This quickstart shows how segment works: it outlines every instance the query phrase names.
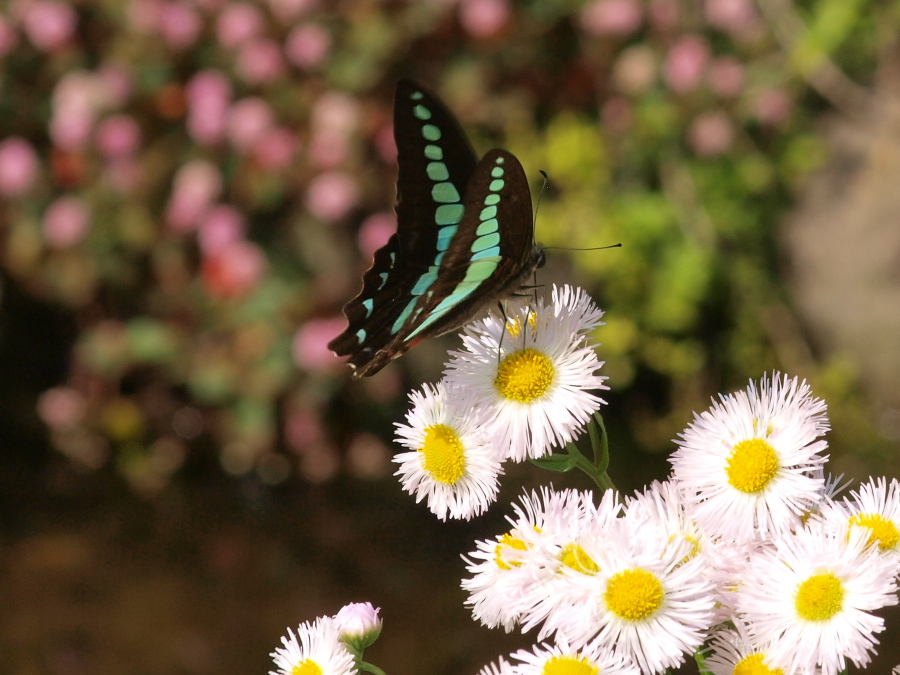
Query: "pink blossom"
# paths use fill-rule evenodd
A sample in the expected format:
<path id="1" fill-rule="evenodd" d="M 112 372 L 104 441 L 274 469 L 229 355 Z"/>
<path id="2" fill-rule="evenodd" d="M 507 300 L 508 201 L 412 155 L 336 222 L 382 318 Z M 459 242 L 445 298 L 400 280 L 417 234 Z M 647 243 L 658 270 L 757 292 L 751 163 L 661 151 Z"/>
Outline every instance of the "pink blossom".
<path id="1" fill-rule="evenodd" d="M 225 204 L 218 204 L 208 210 L 200 220 L 197 234 L 199 247 L 204 256 L 216 255 L 223 251 L 226 247 L 242 239 L 246 228 L 245 218 L 241 212 L 233 206 Z"/>
<path id="2" fill-rule="evenodd" d="M 754 107 L 754 113 L 758 120 L 763 124 L 774 126 L 780 126 L 788 119 L 793 110 L 793 101 L 787 92 L 782 89 L 769 89 L 761 94 L 755 102 Z"/>
<path id="3" fill-rule="evenodd" d="M 162 0 L 131 0 L 127 7 L 128 22 L 132 29 L 141 33 L 154 33 L 158 30 L 160 18 L 163 8 L 163 4 Z"/>
<path id="4" fill-rule="evenodd" d="M 86 406 L 85 398 L 81 393 L 69 387 L 62 386 L 45 391 L 39 398 L 37 404 L 37 411 L 39 416 L 47 426 L 58 429 L 70 429 L 74 427 L 82 420 Z"/>
<path id="5" fill-rule="evenodd" d="M 158 19 L 158 30 L 168 46 L 174 49 L 183 49 L 193 44 L 196 40 L 203 26 L 202 19 L 196 10 L 190 5 L 184 2 L 169 2 L 162 6 Z"/>
<path id="6" fill-rule="evenodd" d="M 316 130 L 309 142 L 308 150 L 312 166 L 321 169 L 334 168 L 343 163 L 349 152 L 349 143 L 346 136 L 333 130 Z"/>
<path id="7" fill-rule="evenodd" d="M 216 31 L 219 43 L 226 49 L 233 50 L 250 40 L 259 37 L 265 27 L 265 18 L 258 6 L 245 2 L 236 2 L 228 5 L 219 15 L 216 22 Z"/>
<path id="8" fill-rule="evenodd" d="M 218 196 L 222 188 L 222 177 L 218 169 L 212 164 L 203 160 L 193 160 L 180 168 L 175 177 L 172 192 L 167 209 L 167 221 L 172 228 L 179 231 L 186 231 L 193 228 L 214 199 Z"/>
<path id="9" fill-rule="evenodd" d="M 252 151 L 254 159 L 262 169 L 277 170 L 285 169 L 292 161 L 297 151 L 298 142 L 295 133 L 287 129 L 281 127 L 268 129 L 257 141 Z"/>
<path id="10" fill-rule="evenodd" d="M 201 275 L 206 289 L 212 296 L 225 299 L 241 297 L 253 290 L 260 282 L 267 269 L 267 260 L 262 249 L 254 243 L 244 240 L 237 240 L 216 251 L 215 253 L 204 258 L 201 268 Z"/>
<path id="11" fill-rule="evenodd" d="M 688 143 L 696 154 L 703 157 L 712 157 L 724 154 L 731 148 L 734 142 L 735 132 L 733 124 L 730 118 L 724 111 L 716 110 L 703 113 L 696 117 L 688 131 Z"/>
<path id="12" fill-rule="evenodd" d="M 231 95 L 231 87 L 226 77 L 217 70 L 205 70 L 198 73 L 191 79 L 186 88 L 186 95 L 188 106 L 187 128 L 190 135 L 197 142 L 204 145 L 214 144 L 222 140 L 225 134 Z"/>
<path id="13" fill-rule="evenodd" d="M 291 31 L 286 40 L 284 49 L 287 60 L 293 65 L 302 69 L 313 69 L 322 63 L 328 55 L 331 48 L 331 35 L 325 28 L 315 23 L 306 23 L 296 27 Z"/>
<path id="14" fill-rule="evenodd" d="M 369 258 L 374 256 L 375 251 L 385 245 L 392 234 L 396 233 L 397 225 L 396 216 L 392 213 L 383 212 L 370 215 L 362 222 L 358 234 L 358 246 L 364 257 Z"/>
<path id="15" fill-rule="evenodd" d="M 334 221 L 346 216 L 356 204 L 358 199 L 358 189 L 356 183 L 349 174 L 339 171 L 331 171 L 320 174 L 312 180 L 307 191 L 306 200 L 307 207 L 314 216 L 326 221 Z"/>
<path id="16" fill-rule="evenodd" d="M 62 249 L 70 247 L 80 242 L 87 233 L 90 223 L 88 211 L 84 203 L 76 196 L 65 196 L 57 199 L 48 207 L 43 216 L 43 236 L 49 247 Z"/>
<path id="17" fill-rule="evenodd" d="M 752 0 L 706 0 L 704 7 L 705 16 L 707 21 L 711 26 L 737 37 L 743 37 L 755 32 L 759 26 L 759 18 Z"/>
<path id="18" fill-rule="evenodd" d="M 121 107 L 128 101 L 133 89 L 133 78 L 132 74 L 127 66 L 115 63 L 105 63 L 96 72 L 98 82 L 110 107 Z"/>
<path id="19" fill-rule="evenodd" d="M 649 5 L 647 10 L 649 23 L 656 29 L 660 31 L 666 32 L 675 30 L 678 26 L 680 18 L 680 9 L 679 0 L 652 0 Z"/>
<path id="20" fill-rule="evenodd" d="M 463 27 L 470 35 L 480 38 L 486 38 L 494 35 L 503 29 L 509 21 L 511 12 L 508 0 L 463 0 L 460 9 L 460 19 Z"/>
<path id="21" fill-rule="evenodd" d="M 107 94 L 101 80 L 93 73 L 82 70 L 72 70 L 60 79 L 55 86 L 52 95 L 52 114 L 49 127 L 50 135 L 56 146 L 64 150 L 72 151 L 81 149 L 90 136 L 95 121 L 96 111 L 107 105 Z"/>
<path id="22" fill-rule="evenodd" d="M 373 140 L 376 147 L 383 161 L 390 164 L 395 163 L 398 152 L 394 136 L 392 124 L 385 124 L 376 131 Z"/>
<path id="23" fill-rule="evenodd" d="M 319 4 L 319 0 L 268 0 L 269 7 L 273 15 L 280 21 L 285 24 L 291 23 L 302 15 L 307 13 L 316 8 Z"/>
<path id="24" fill-rule="evenodd" d="M 345 317 L 335 317 L 324 319 L 313 319 L 306 322 L 299 327 L 294 336 L 292 350 L 295 363 L 302 369 L 312 372 L 320 372 L 336 369 L 342 362 L 327 346 L 329 342 L 340 334 L 346 327 L 347 323 Z"/>
<path id="25" fill-rule="evenodd" d="M 75 11 L 69 4 L 52 0 L 36 0 L 26 5 L 22 21 L 24 31 L 35 46 L 42 51 L 52 51 L 65 45 L 73 35 L 77 24 L 77 15 Z"/>
<path id="26" fill-rule="evenodd" d="M 343 134 L 350 134 L 358 127 L 360 116 L 360 104 L 354 97 L 338 91 L 328 91 L 320 96 L 315 102 L 311 117 L 311 123 L 314 128 L 334 130 Z"/>
<path id="27" fill-rule="evenodd" d="M 634 95 L 640 95 L 653 87 L 657 80 L 658 69 L 655 52 L 646 45 L 637 45 L 623 50 L 613 66 L 613 79 L 620 91 Z"/>
<path id="28" fill-rule="evenodd" d="M 260 85 L 268 84 L 283 76 L 285 67 L 279 45 L 270 39 L 256 39 L 245 44 L 238 52 L 236 63 L 236 69 L 241 78 L 249 84 Z"/>
<path id="29" fill-rule="evenodd" d="M 18 43 L 18 37 L 15 30 L 9 20 L 0 14 L 0 58 L 4 57 L 16 47 Z"/>
<path id="30" fill-rule="evenodd" d="M 139 126 L 132 116 L 122 114 L 118 114 L 106 118 L 98 126 L 96 132 L 96 141 L 98 149 L 107 159 L 125 157 L 132 155 L 137 151 L 141 141 L 141 134 Z"/>
<path id="31" fill-rule="evenodd" d="M 39 167 L 37 154 L 30 142 L 19 136 L 12 136 L 0 141 L 0 194 L 8 197 L 22 194 L 28 191 L 35 181 Z"/>
<path id="32" fill-rule="evenodd" d="M 233 146 L 241 153 L 247 153 L 271 127 L 274 121 L 274 116 L 270 107 L 263 99 L 256 97 L 248 97 L 235 102 L 231 108 L 228 117 L 228 137 Z"/>
<path id="33" fill-rule="evenodd" d="M 139 184 L 143 174 L 139 163 L 132 156 L 124 156 L 110 159 L 104 173 L 104 180 L 117 192 L 121 194 L 127 194 L 133 192 Z"/>
<path id="34" fill-rule="evenodd" d="M 84 110 L 74 110 L 56 113 L 52 116 L 49 125 L 49 134 L 55 146 L 64 150 L 72 151 L 81 149 L 86 143 L 91 134 L 93 128 L 94 118 L 92 112 Z"/>
<path id="35" fill-rule="evenodd" d="M 589 33 L 600 36 L 605 35 L 617 35 L 626 36 L 635 32 L 640 26 L 643 16 L 643 9 L 639 0 L 596 0 L 584 6 L 581 12 L 581 24 Z"/>
<path id="36" fill-rule="evenodd" d="M 711 89 L 722 98 L 734 98 L 740 94 L 743 88 L 744 80 L 744 67 L 738 60 L 730 56 L 724 56 L 715 59 L 710 63 L 707 76 Z"/>
<path id="37" fill-rule="evenodd" d="M 709 47 L 704 39 L 695 35 L 688 35 L 679 40 L 669 51 L 663 69 L 663 76 L 668 86 L 673 92 L 683 94 L 694 90 L 700 82 L 709 59 Z"/>

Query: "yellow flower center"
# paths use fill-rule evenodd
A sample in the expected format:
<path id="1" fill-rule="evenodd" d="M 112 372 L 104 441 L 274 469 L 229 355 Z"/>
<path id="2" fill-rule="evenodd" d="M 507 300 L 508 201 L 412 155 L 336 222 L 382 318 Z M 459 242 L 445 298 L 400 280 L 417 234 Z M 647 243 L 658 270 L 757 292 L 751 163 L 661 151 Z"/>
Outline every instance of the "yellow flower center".
<path id="1" fill-rule="evenodd" d="M 559 558 L 563 565 L 583 574 L 591 575 L 598 572 L 599 568 L 581 546 L 575 543 L 569 543 L 560 552 Z"/>
<path id="2" fill-rule="evenodd" d="M 771 669 L 763 663 L 764 654 L 754 653 L 743 658 L 736 664 L 731 675 L 783 675 L 783 670 L 779 668 Z"/>
<path id="3" fill-rule="evenodd" d="M 541 675 L 597 675 L 599 671 L 598 667 L 594 666 L 585 657 L 571 656 L 554 656 L 546 661 L 541 671 Z"/>
<path id="4" fill-rule="evenodd" d="M 294 665 L 291 670 L 291 675 L 322 675 L 323 672 L 321 667 L 309 658 Z"/>
<path id="5" fill-rule="evenodd" d="M 798 586 L 795 599 L 795 607 L 799 616 L 807 621 L 825 621 L 830 619 L 842 609 L 844 590 L 840 580 L 832 572 L 822 572 L 808 578 Z"/>
<path id="6" fill-rule="evenodd" d="M 728 458 L 726 468 L 729 483 L 738 490 L 748 494 L 752 494 L 762 492 L 777 473 L 779 468 L 778 458 L 772 446 L 760 437 L 742 441 L 734 446 Z"/>
<path id="7" fill-rule="evenodd" d="M 520 334 L 522 330 L 523 324 L 521 317 L 517 317 L 513 319 L 507 320 L 506 327 L 507 332 L 514 338 L 517 338 Z M 537 325 L 537 316 L 533 311 L 529 311 L 527 319 L 529 325 L 532 330 L 535 330 Z"/>
<path id="8" fill-rule="evenodd" d="M 520 551 L 527 551 L 527 545 L 523 540 L 515 536 L 511 533 L 506 533 L 499 538 L 499 542 L 495 548 L 495 563 L 497 567 L 503 570 L 509 570 L 522 564 L 520 561 L 508 558 L 505 554 L 509 549 Z"/>
<path id="9" fill-rule="evenodd" d="M 423 468 L 435 481 L 448 485 L 453 485 L 464 476 L 465 468 L 465 459 L 461 442 L 453 429 L 443 424 L 435 424 L 425 429 L 425 439 L 419 451 L 423 456 Z"/>
<path id="10" fill-rule="evenodd" d="M 523 403 L 529 403 L 543 396 L 553 383 L 555 372 L 551 359 L 540 352 L 531 348 L 527 348 L 513 353 L 504 358 L 500 363 L 494 385 L 498 392 L 507 399 Z"/>
<path id="11" fill-rule="evenodd" d="M 606 603 L 609 609 L 618 616 L 627 621 L 636 622 L 649 618 L 661 607 L 665 594 L 662 585 L 655 575 L 643 569 L 629 569 L 613 575 L 608 582 L 604 597 Z"/>
<path id="12" fill-rule="evenodd" d="M 870 530 L 868 541 L 869 546 L 877 543 L 881 551 L 886 551 L 896 549 L 900 540 L 900 533 L 893 521 L 885 518 L 879 514 L 870 514 L 860 513 L 850 518 L 849 522 L 851 526 L 854 525 L 867 528 Z"/>

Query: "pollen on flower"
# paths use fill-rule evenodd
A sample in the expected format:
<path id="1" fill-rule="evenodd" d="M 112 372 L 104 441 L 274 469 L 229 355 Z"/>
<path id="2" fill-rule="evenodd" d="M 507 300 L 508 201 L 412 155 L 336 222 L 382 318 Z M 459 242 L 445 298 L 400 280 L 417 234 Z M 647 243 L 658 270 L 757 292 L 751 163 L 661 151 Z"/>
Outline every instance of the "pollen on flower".
<path id="1" fill-rule="evenodd" d="M 742 658 L 735 666 L 733 670 L 733 675 L 783 675 L 783 670 L 779 668 L 770 668 L 763 663 L 764 655 L 761 653 L 755 653 Z"/>
<path id="2" fill-rule="evenodd" d="M 548 659 L 541 671 L 542 675 L 597 675 L 599 671 L 598 667 L 594 666 L 585 657 L 569 656 L 560 655 Z"/>
<path id="3" fill-rule="evenodd" d="M 465 461 L 462 444 L 454 430 L 445 424 L 435 424 L 425 429 L 425 439 L 422 446 L 419 450 L 423 456 L 425 469 L 435 481 L 452 486 L 463 477 L 465 470 Z"/>
<path id="4" fill-rule="evenodd" d="M 528 547 L 526 543 L 521 539 L 512 535 L 512 533 L 506 533 L 499 538 L 499 542 L 495 548 L 495 563 L 497 567 L 503 570 L 509 570 L 513 567 L 521 566 L 521 562 L 509 559 L 504 555 L 507 549 L 511 549 L 519 551 L 526 551 Z"/>
<path id="5" fill-rule="evenodd" d="M 521 334 L 524 323 L 521 317 L 514 317 L 516 318 L 506 320 L 506 330 L 513 338 L 517 338 Z M 533 330 L 536 330 L 537 324 L 537 314 L 533 311 L 529 310 L 527 319 L 529 327 Z"/>
<path id="6" fill-rule="evenodd" d="M 727 461 L 726 470 L 729 482 L 735 489 L 748 494 L 761 493 L 775 476 L 780 468 L 777 455 L 771 445 L 759 437 L 742 441 L 735 445 Z"/>
<path id="7" fill-rule="evenodd" d="M 888 519 L 877 513 L 872 514 L 860 513 L 850 518 L 849 524 L 867 528 L 870 530 L 868 541 L 870 546 L 877 543 L 879 548 L 882 552 L 896 549 L 900 540 L 900 532 L 892 520 Z"/>
<path id="8" fill-rule="evenodd" d="M 608 582 L 604 596 L 605 601 L 610 611 L 626 621 L 635 622 L 645 620 L 654 614 L 662 605 L 665 593 L 661 583 L 655 575 L 648 571 L 641 569 L 628 569 L 613 575 Z"/>
<path id="9" fill-rule="evenodd" d="M 795 598 L 795 605 L 798 615 L 802 618 L 809 621 L 826 621 L 842 610 L 844 591 L 841 581 L 831 572 L 823 572 L 809 577 L 798 586 Z"/>
<path id="10" fill-rule="evenodd" d="M 291 675 L 322 675 L 322 668 L 314 661 L 310 659 L 306 659 L 294 665 L 291 669 Z"/>
<path id="11" fill-rule="evenodd" d="M 553 363 L 551 359 L 537 350 L 529 348 L 512 353 L 504 358 L 500 364 L 494 383 L 496 390 L 507 399 L 523 403 L 529 403 L 543 396 L 553 383 L 555 374 Z"/>
<path id="12" fill-rule="evenodd" d="M 559 554 L 559 558 L 562 564 L 582 574 L 595 574 L 600 570 L 597 565 L 583 549 L 579 544 L 571 543 L 563 547 Z"/>

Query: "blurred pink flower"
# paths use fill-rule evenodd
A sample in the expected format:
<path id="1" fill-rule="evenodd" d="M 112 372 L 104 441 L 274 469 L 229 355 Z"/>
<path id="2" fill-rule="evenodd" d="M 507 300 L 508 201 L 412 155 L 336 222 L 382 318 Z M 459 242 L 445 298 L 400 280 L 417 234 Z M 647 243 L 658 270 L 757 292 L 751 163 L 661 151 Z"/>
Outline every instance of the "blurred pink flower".
<path id="1" fill-rule="evenodd" d="M 39 416 L 47 426 L 58 429 L 70 429 L 78 424 L 83 417 L 86 406 L 85 398 L 81 393 L 69 387 L 61 386 L 46 391 L 40 396 L 37 402 L 37 411 Z"/>
<path id="2" fill-rule="evenodd" d="M 216 70 L 205 70 L 197 73 L 188 83 L 185 90 L 188 107 L 187 129 L 190 135 L 196 142 L 206 145 L 217 143 L 222 140 L 225 134 L 231 95 L 231 85 L 222 73 Z"/>
<path id="3" fill-rule="evenodd" d="M 18 43 L 18 36 L 14 28 L 8 19 L 0 14 L 0 58 L 4 57 L 14 49 Z"/>
<path id="4" fill-rule="evenodd" d="M 74 196 L 65 196 L 57 199 L 45 210 L 43 217 L 43 236 L 49 247 L 62 249 L 70 247 L 80 242 L 87 233 L 90 223 L 88 210 L 82 200 Z"/>
<path id="5" fill-rule="evenodd" d="M 680 6 L 678 0 L 652 0 L 647 9 L 648 19 L 651 25 L 657 30 L 666 32 L 671 31 L 677 28 L 680 18 Z"/>
<path id="6" fill-rule="evenodd" d="M 319 96 L 314 105 L 311 115 L 311 123 L 314 128 L 334 130 L 343 134 L 350 134 L 358 127 L 360 116 L 360 106 L 358 100 L 351 96 L 339 91 L 331 90 Z"/>
<path id="7" fill-rule="evenodd" d="M 188 47 L 196 41 L 203 26 L 202 18 L 194 8 L 185 2 L 170 2 L 162 6 L 158 19 L 158 30 L 169 47 L 176 50 Z"/>
<path id="8" fill-rule="evenodd" d="M 52 51 L 65 45 L 73 35 L 76 28 L 78 18 L 74 8 L 67 3 L 52 0 L 36 0 L 26 5 L 22 19 L 22 28 L 34 45 L 39 49 L 45 51 Z"/>
<path id="9" fill-rule="evenodd" d="M 218 204 L 207 211 L 200 220 L 197 234 L 199 247 L 204 256 L 216 255 L 228 246 L 242 239 L 246 228 L 244 215 L 235 207 L 227 204 Z"/>
<path id="10" fill-rule="evenodd" d="M 663 69 L 663 77 L 670 89 L 674 92 L 683 94 L 694 90 L 700 82 L 709 59 L 709 47 L 704 39 L 695 35 L 687 35 L 679 40 L 669 51 Z"/>
<path id="11" fill-rule="evenodd" d="M 639 95 L 649 90 L 656 83 L 658 69 L 655 52 L 649 47 L 645 45 L 637 45 L 623 50 L 613 66 L 613 80 L 620 91 L 633 95 Z"/>
<path id="12" fill-rule="evenodd" d="M 204 160 L 193 160 L 180 168 L 174 177 L 173 190 L 167 208 L 167 223 L 176 231 L 186 231 L 192 229 L 209 206 L 218 196 L 222 188 L 222 177 L 216 166 Z"/>
<path id="13" fill-rule="evenodd" d="M 237 56 L 236 69 L 241 78 L 247 83 L 255 85 L 263 85 L 268 84 L 283 76 L 285 67 L 279 45 L 270 39 L 255 39 L 244 44 L 240 49 Z"/>
<path id="14" fill-rule="evenodd" d="M 132 192 L 139 184 L 143 174 L 139 163 L 132 156 L 124 156 L 122 157 L 112 158 L 108 163 L 104 172 L 104 181 L 120 194 L 127 194 Z"/>
<path id="15" fill-rule="evenodd" d="M 294 452 L 301 453 L 306 447 L 322 442 L 324 434 L 318 410 L 314 405 L 308 406 L 293 406 L 285 411 L 284 434 L 286 443 Z"/>
<path id="16" fill-rule="evenodd" d="M 306 197 L 306 205 L 312 214 L 325 221 L 334 221 L 346 216 L 356 204 L 358 199 L 358 189 L 356 183 L 349 174 L 339 171 L 330 171 L 319 175 L 310 182 Z"/>
<path id="17" fill-rule="evenodd" d="M 205 287 L 210 295 L 224 299 L 241 297 L 253 290 L 259 283 L 267 269 L 267 260 L 262 249 L 254 243 L 244 240 L 237 240 L 225 246 L 203 259 L 201 267 L 201 274 Z"/>
<path id="18" fill-rule="evenodd" d="M 93 127 L 94 118 L 92 113 L 82 110 L 73 110 L 56 113 L 52 116 L 49 125 L 49 134 L 55 145 L 64 150 L 77 150 L 83 148 L 91 134 Z"/>
<path id="19" fill-rule="evenodd" d="M 297 151 L 298 142 L 295 134 L 288 129 L 278 127 L 267 130 L 257 142 L 252 151 L 254 159 L 261 168 L 269 170 L 280 170 L 289 166 Z"/>
<path id="20" fill-rule="evenodd" d="M 704 157 L 712 157 L 721 155 L 730 150 L 734 142 L 735 130 L 731 119 L 724 111 L 716 110 L 702 113 L 695 118 L 688 131 L 688 144 L 697 155 Z"/>
<path id="21" fill-rule="evenodd" d="M 245 2 L 235 2 L 226 6 L 219 15 L 216 22 L 216 33 L 220 44 L 226 49 L 231 50 L 235 49 L 251 39 L 256 38 L 261 34 L 265 26 L 265 18 L 258 6 Z"/>
<path id="22" fill-rule="evenodd" d="M 474 37 L 486 38 L 496 34 L 506 26 L 510 19 L 511 11 L 508 0 L 463 0 L 460 9 L 460 20 L 464 30 Z"/>
<path id="23" fill-rule="evenodd" d="M 397 226 L 396 216 L 392 213 L 383 212 L 370 215 L 361 223 L 358 235 L 358 245 L 360 250 L 365 258 L 370 258 L 374 256 L 375 251 L 385 245 L 392 234 L 396 232 Z"/>
<path id="24" fill-rule="evenodd" d="M 705 0 L 704 11 L 707 22 L 712 26 L 735 37 L 744 37 L 756 32 L 759 26 L 759 17 L 752 0 Z"/>
<path id="25" fill-rule="evenodd" d="M 640 26 L 643 16 L 643 8 L 640 0 L 595 0 L 583 7 L 580 17 L 581 24 L 589 33 L 600 36 L 605 35 L 617 35 L 626 36 L 635 32 Z"/>
<path id="26" fill-rule="evenodd" d="M 19 195 L 27 191 L 34 183 L 39 166 L 37 154 L 30 142 L 20 136 L 12 136 L 0 141 L 0 194 L 9 197 Z"/>
<path id="27" fill-rule="evenodd" d="M 85 144 L 90 136 L 95 121 L 96 111 L 108 105 L 107 94 L 101 80 L 93 73 L 82 70 L 70 70 L 56 83 L 51 96 L 52 112 L 49 128 L 50 135 L 56 146 L 64 150 L 78 150 Z"/>
<path id="28" fill-rule="evenodd" d="M 789 117 L 793 110 L 793 102 L 789 94 L 782 89 L 774 88 L 762 93 L 757 99 L 754 104 L 754 114 L 760 122 L 767 125 L 776 126 L 783 124 Z"/>
<path id="29" fill-rule="evenodd" d="M 232 106 L 228 114 L 227 131 L 228 137 L 233 146 L 241 153 L 247 153 L 262 137 L 271 127 L 274 121 L 274 116 L 270 107 L 263 99 L 256 97 L 248 97 L 237 101 Z"/>
<path id="30" fill-rule="evenodd" d="M 317 169 L 327 169 L 334 168 L 343 163 L 349 152 L 349 143 L 346 136 L 333 130 L 316 130 L 309 142 L 308 149 L 311 164 Z"/>
<path id="31" fill-rule="evenodd" d="M 393 164 L 397 157 L 398 151 L 394 137 L 392 124 L 385 124 L 376 131 L 373 140 L 378 151 L 383 160 L 387 163 Z"/>
<path id="32" fill-rule="evenodd" d="M 133 77 L 129 67 L 116 63 L 106 63 L 98 68 L 96 76 L 109 106 L 115 108 L 123 106 L 128 101 L 133 89 Z"/>
<path id="33" fill-rule="evenodd" d="M 628 100 L 623 97 L 614 97 L 607 101 L 603 106 L 601 110 L 601 120 L 604 130 L 611 132 L 621 133 L 628 130 L 632 123 L 633 119 L 633 114 L 632 107 Z"/>
<path id="34" fill-rule="evenodd" d="M 309 12 L 318 6 L 320 0 L 268 0 L 268 4 L 273 15 L 280 21 L 285 24 L 289 24 L 295 20 L 301 15 Z"/>
<path id="35" fill-rule="evenodd" d="M 163 8 L 163 0 L 132 0 L 127 6 L 127 12 L 128 22 L 131 28 L 137 32 L 144 33 L 154 33 L 158 31 L 160 18 Z"/>
<path id="36" fill-rule="evenodd" d="M 194 4 L 205 11 L 211 13 L 219 11 L 226 0 L 193 0 Z"/>
<path id="37" fill-rule="evenodd" d="M 292 352 L 295 363 L 302 369 L 313 372 L 319 372 L 333 370 L 343 362 L 327 347 L 328 343 L 346 328 L 347 322 L 343 316 L 325 319 L 313 319 L 306 322 L 299 327 L 294 336 Z"/>
<path id="38" fill-rule="evenodd" d="M 293 65 L 302 69 L 313 69 L 322 63 L 328 55 L 331 48 L 331 35 L 324 27 L 315 23 L 307 23 L 295 27 L 286 38 L 284 49 L 287 60 Z"/>
<path id="39" fill-rule="evenodd" d="M 744 83 L 744 67 L 738 60 L 730 56 L 725 56 L 714 59 L 709 66 L 707 76 L 711 89 L 719 96 L 723 98 L 735 98 L 741 93 Z"/>
<path id="40" fill-rule="evenodd" d="M 139 126 L 132 116 L 122 114 L 118 114 L 106 118 L 97 126 L 96 135 L 96 142 L 98 149 L 107 159 L 131 156 L 138 150 L 141 140 L 141 134 Z"/>

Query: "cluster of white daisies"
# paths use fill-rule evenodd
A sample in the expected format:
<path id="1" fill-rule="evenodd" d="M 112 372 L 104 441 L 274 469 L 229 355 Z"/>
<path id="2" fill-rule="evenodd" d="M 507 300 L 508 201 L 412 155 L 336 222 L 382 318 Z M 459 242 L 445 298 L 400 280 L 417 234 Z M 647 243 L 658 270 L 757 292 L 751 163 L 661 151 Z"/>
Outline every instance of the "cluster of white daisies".
<path id="1" fill-rule="evenodd" d="M 795 378 L 774 374 L 744 391 L 722 397 L 694 420 L 676 442 L 670 478 L 622 501 L 617 494 L 546 490 L 521 497 L 506 533 L 479 543 L 466 559 L 470 576 L 462 581 L 474 618 L 491 627 L 537 629 L 537 645 L 484 668 L 479 675 L 602 675 L 663 673 L 694 655 L 704 672 L 714 675 L 838 675 L 850 663 L 867 666 L 884 622 L 873 611 L 897 603 L 897 578 L 900 571 L 900 483 L 873 479 L 838 501 L 835 483 L 825 478 L 825 405 Z M 398 456 L 403 484 L 440 517 L 470 518 L 494 501 L 502 461 L 541 457 L 578 435 L 602 402 L 591 391 L 602 387 L 598 360 L 586 335 L 600 323 L 601 313 L 581 290 L 554 289 L 552 299 L 500 321 L 492 316 L 465 329 L 463 350 L 453 353 L 444 382 L 412 395 L 412 409 L 397 435 L 411 451 Z M 282 675 L 348 675 L 377 668 L 319 662 L 291 633 L 292 644 L 274 654 Z M 314 627 L 304 623 L 300 635 Z"/>

